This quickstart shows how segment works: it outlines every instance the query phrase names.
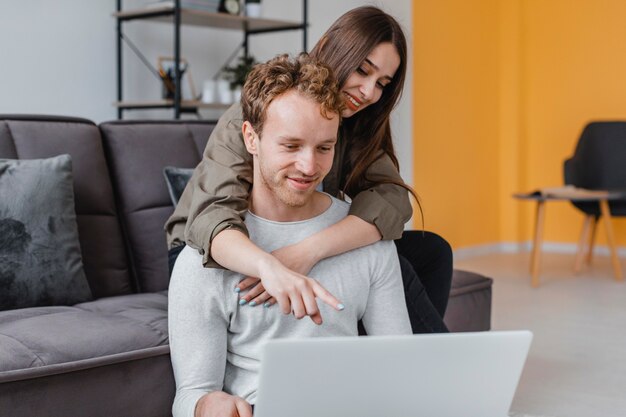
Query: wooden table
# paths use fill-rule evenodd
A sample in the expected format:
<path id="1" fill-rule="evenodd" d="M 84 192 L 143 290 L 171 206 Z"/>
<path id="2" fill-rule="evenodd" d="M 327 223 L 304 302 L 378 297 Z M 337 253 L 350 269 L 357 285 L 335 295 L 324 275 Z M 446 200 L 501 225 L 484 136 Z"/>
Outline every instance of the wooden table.
<path id="1" fill-rule="evenodd" d="M 539 286 L 539 276 L 540 260 L 545 214 L 545 206 L 548 201 L 599 202 L 601 216 L 604 220 L 608 244 L 609 244 L 615 280 L 622 281 L 623 277 L 620 263 L 618 258 L 608 201 L 626 199 L 626 192 L 618 191 L 587 190 L 570 187 L 558 187 L 526 194 L 518 193 L 512 196 L 517 199 L 537 201 L 534 234 L 531 258 L 531 284 L 534 288 Z M 594 215 L 586 215 L 584 222 L 576 258 L 575 267 L 577 273 L 580 269 L 582 264 L 585 242 L 589 240 L 590 226 L 595 219 Z M 590 259 L 592 246 L 590 244 L 588 260 Z"/>

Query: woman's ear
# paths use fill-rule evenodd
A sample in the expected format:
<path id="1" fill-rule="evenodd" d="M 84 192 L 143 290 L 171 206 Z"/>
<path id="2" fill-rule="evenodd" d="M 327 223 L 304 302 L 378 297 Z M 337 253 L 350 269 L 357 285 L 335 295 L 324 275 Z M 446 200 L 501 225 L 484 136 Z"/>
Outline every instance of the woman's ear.
<path id="1" fill-rule="evenodd" d="M 257 134 L 249 121 L 245 121 L 242 126 L 242 132 L 244 141 L 246 148 L 250 154 L 255 155 L 257 154 L 257 143 L 259 139 Z"/>

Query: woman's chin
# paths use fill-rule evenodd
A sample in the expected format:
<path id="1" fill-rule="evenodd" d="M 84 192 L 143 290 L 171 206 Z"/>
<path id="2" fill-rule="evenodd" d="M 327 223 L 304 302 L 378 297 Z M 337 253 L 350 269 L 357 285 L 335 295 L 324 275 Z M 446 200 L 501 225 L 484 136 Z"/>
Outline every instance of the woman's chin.
<path id="1" fill-rule="evenodd" d="M 352 110 L 348 108 L 344 108 L 344 109 L 342 112 L 342 118 L 348 118 L 352 116 L 359 111 L 357 110 Z"/>

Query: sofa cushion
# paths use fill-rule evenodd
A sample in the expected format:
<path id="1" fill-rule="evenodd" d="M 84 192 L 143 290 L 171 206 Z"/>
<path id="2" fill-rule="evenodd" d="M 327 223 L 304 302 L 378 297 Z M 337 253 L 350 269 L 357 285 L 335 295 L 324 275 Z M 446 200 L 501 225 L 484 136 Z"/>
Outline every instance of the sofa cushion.
<path id="1" fill-rule="evenodd" d="M 99 129 L 89 120 L 65 117 L 22 115 L 0 115 L 0 158 L 23 159 L 47 158 L 68 153 L 72 159 L 73 180 L 76 217 L 84 270 L 94 298 L 131 293 L 133 288 L 126 255 L 124 242 L 117 213 L 108 169 L 106 165 Z"/>
<path id="2" fill-rule="evenodd" d="M 167 247 L 164 224 L 174 210 L 163 176 L 163 170 L 166 165 L 193 169 L 200 161 L 203 151 L 214 124 L 202 121 L 116 121 L 101 124 L 100 127 L 118 201 L 122 223 L 130 251 L 130 260 L 140 291 L 159 291 L 167 288 L 169 281 Z"/>
<path id="3" fill-rule="evenodd" d="M 76 305 L 72 307 L 40 307 L 0 312 L 0 382 L 5 378 L 15 378 L 15 373 L 27 375 L 35 368 L 42 368 L 37 371 L 38 375 L 59 373 L 74 367 L 78 362 L 95 359 L 106 363 L 108 357 L 149 348 L 167 345 L 167 294 L 162 292 L 149 294 L 136 294 L 106 298 Z"/>
<path id="4" fill-rule="evenodd" d="M 0 188 L 5 198 L 0 199 L 0 310 L 47 305 L 70 305 L 91 299 L 92 295 L 83 270 L 74 205 L 72 170 L 72 162 L 69 155 L 61 155 L 54 158 L 30 160 L 0 159 Z"/>

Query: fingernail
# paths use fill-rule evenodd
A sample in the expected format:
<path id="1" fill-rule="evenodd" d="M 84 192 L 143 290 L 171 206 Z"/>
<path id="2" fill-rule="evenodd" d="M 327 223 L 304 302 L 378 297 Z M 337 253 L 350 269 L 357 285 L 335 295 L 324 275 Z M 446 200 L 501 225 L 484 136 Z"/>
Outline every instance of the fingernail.
<path id="1" fill-rule="evenodd" d="M 242 306 L 246 304 L 248 302 L 244 299 L 242 299 L 238 302 L 240 303 L 238 304 Z"/>
<path id="2" fill-rule="evenodd" d="M 340 303 L 340 304 L 337 305 L 337 309 L 340 311 L 344 310 L 345 308 L 345 306 L 344 305 Z"/>
<path id="3" fill-rule="evenodd" d="M 234 292 L 236 293 L 238 293 L 242 290 L 238 287 L 235 287 Z"/>
<path id="4" fill-rule="evenodd" d="M 253 301 L 249 303 L 249 306 L 252 307 L 256 306 L 258 304 L 254 301 Z"/>
<path id="5" fill-rule="evenodd" d="M 272 305 L 271 304 L 270 302 L 266 302 L 263 304 L 264 308 L 268 308 Z"/>

